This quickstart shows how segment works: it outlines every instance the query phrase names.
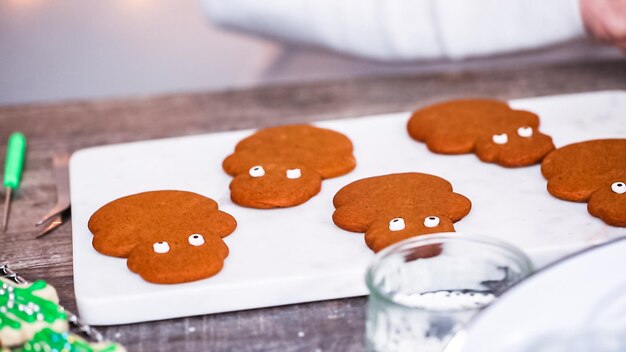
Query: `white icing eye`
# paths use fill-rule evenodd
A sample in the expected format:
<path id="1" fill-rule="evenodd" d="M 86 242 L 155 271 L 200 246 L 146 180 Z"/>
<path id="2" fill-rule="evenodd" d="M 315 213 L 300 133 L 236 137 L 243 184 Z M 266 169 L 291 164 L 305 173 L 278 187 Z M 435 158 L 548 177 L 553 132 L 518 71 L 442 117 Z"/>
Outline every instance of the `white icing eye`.
<path id="1" fill-rule="evenodd" d="M 497 134 L 492 136 L 492 141 L 496 144 L 506 144 L 508 141 L 508 137 L 506 133 L 501 133 L 503 134 Z"/>
<path id="2" fill-rule="evenodd" d="M 529 138 L 530 137 L 533 135 L 533 131 L 531 127 L 519 127 L 517 131 L 518 135 L 521 137 Z"/>
<path id="3" fill-rule="evenodd" d="M 434 216 L 429 216 L 424 219 L 424 226 L 430 228 L 436 227 L 440 224 L 440 220 L 438 217 Z"/>
<path id="4" fill-rule="evenodd" d="M 400 231 L 404 229 L 405 229 L 405 223 L 403 218 L 393 218 L 389 223 L 389 230 L 394 231 Z"/>
<path id="5" fill-rule="evenodd" d="M 622 194 L 626 193 L 626 184 L 623 182 L 616 182 L 611 185 L 611 187 L 612 191 L 618 194 Z"/>
<path id="6" fill-rule="evenodd" d="M 297 179 L 301 177 L 301 170 L 298 168 L 294 169 L 289 169 L 286 171 L 286 175 L 288 179 Z"/>
<path id="7" fill-rule="evenodd" d="M 203 236 L 199 234 L 193 234 L 188 237 L 188 241 L 190 245 L 195 246 L 200 246 L 204 244 L 205 242 Z"/>
<path id="8" fill-rule="evenodd" d="M 261 177 L 265 175 L 265 171 L 262 166 L 253 166 L 249 171 L 250 176 L 253 177 Z"/>
<path id="9" fill-rule="evenodd" d="M 163 254 L 169 252 L 170 248 L 168 243 L 163 241 L 159 242 L 157 242 L 153 244 L 153 249 L 155 253 Z"/>

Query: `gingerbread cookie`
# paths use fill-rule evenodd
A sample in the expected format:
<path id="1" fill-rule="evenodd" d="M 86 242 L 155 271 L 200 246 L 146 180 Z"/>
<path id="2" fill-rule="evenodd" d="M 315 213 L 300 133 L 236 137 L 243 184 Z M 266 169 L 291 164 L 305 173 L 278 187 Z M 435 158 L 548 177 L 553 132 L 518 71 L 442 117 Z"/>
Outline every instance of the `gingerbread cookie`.
<path id="1" fill-rule="evenodd" d="M 471 203 L 466 197 L 453 192 L 451 184 L 442 178 L 426 174 L 416 173 L 402 173 L 373 177 L 359 180 L 345 186 L 334 196 L 333 203 L 336 209 L 333 215 L 333 221 L 339 227 L 345 230 L 355 232 L 364 232 L 366 244 L 375 252 L 404 239 L 425 234 L 454 231 L 453 223 L 461 219 L 468 214 L 471 208 Z"/>
<path id="2" fill-rule="evenodd" d="M 48 328 L 58 332 L 63 332 L 68 330 L 67 316 L 64 310 L 59 304 L 59 300 L 54 288 L 41 280 L 28 284 L 17 284 L 7 279 L 0 278 L 0 346 L 14 346 L 22 344 L 33 337 L 38 331 L 44 328 Z"/>
<path id="3" fill-rule="evenodd" d="M 287 125 L 262 129 L 238 143 L 233 154 L 229 155 L 223 162 L 223 169 L 234 178 L 230 185 L 231 199 L 239 205 L 256 208 L 271 208 L 295 206 L 305 202 L 321 191 L 321 180 L 343 175 L 353 170 L 356 164 L 352 153 L 353 149 L 351 141 L 343 134 L 330 130 L 307 125 Z"/>
<path id="4" fill-rule="evenodd" d="M 541 171 L 548 181 L 547 188 L 550 194 L 561 199 L 579 202 L 587 202 L 589 213 L 601 219 L 608 224 L 613 226 L 626 227 L 626 139 L 606 139 L 604 140 L 593 140 L 572 144 L 558 149 L 547 156 L 542 163 Z"/>
<path id="5" fill-rule="evenodd" d="M 105 205 L 94 213 L 89 220 L 88 226 L 93 235 L 93 247 L 100 253 L 111 256 L 128 258 L 127 266 L 132 271 L 139 274 L 144 280 L 155 283 L 169 284 L 187 282 L 207 278 L 216 274 L 220 271 L 229 252 L 228 248 L 222 239 L 234 231 L 237 223 L 231 215 L 218 210 L 218 205 L 214 200 L 191 192 L 179 191 L 152 191 L 120 198 Z"/>
<path id="6" fill-rule="evenodd" d="M 507 167 L 515 167 L 526 166 L 538 163 L 550 152 L 555 149 L 552 138 L 538 131 L 539 117 L 531 112 L 511 109 L 506 102 L 484 99 L 472 99 L 451 101 L 435 104 L 414 112 L 408 123 L 408 131 L 411 137 L 426 144 L 432 152 L 444 154 L 462 154 L 474 152 L 480 160 L 497 164 Z"/>

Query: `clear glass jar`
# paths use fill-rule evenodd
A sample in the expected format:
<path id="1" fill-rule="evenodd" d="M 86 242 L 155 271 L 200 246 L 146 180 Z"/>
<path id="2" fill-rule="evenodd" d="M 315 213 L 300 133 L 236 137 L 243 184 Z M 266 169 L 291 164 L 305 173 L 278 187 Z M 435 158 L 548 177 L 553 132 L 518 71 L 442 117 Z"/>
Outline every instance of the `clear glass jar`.
<path id="1" fill-rule="evenodd" d="M 367 350 L 371 352 L 403 352 L 442 351 L 452 336 L 478 312 L 506 290 L 532 272 L 532 262 L 523 252 L 511 245 L 493 238 L 455 233 L 442 233 L 415 237 L 398 243 L 378 253 L 367 271 L 366 282 L 370 292 L 368 303 L 366 328 Z"/>

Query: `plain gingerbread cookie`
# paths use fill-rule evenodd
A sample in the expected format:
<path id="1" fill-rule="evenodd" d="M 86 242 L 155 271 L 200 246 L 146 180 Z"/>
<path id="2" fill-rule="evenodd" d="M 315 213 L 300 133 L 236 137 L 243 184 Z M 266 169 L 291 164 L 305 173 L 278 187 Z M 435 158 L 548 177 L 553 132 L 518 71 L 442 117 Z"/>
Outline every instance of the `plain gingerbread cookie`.
<path id="1" fill-rule="evenodd" d="M 345 186 L 334 196 L 333 203 L 336 209 L 333 215 L 333 222 L 339 227 L 348 231 L 365 233 L 365 243 L 375 252 L 404 239 L 425 234 L 454 231 L 453 223 L 458 221 L 468 214 L 471 208 L 471 202 L 464 196 L 453 192 L 452 186 L 448 181 L 436 176 L 418 173 L 400 173 L 361 179 Z"/>
<path id="2" fill-rule="evenodd" d="M 587 202 L 589 213 L 601 219 L 609 225 L 621 227 L 626 227 L 626 139 L 607 139 L 586 141 L 565 146 L 554 151 L 544 159 L 541 169 L 544 176 L 548 181 L 547 188 L 550 194 L 561 199 L 579 202 Z"/>
<path id="3" fill-rule="evenodd" d="M 531 112 L 511 109 L 506 102 L 484 99 L 469 99 L 443 102 L 429 106 L 414 112 L 408 123 L 408 132 L 413 139 L 426 143 L 428 148 L 433 152 L 444 154 L 456 154 L 475 153 L 480 160 L 497 164 L 507 167 L 517 167 L 526 166 L 538 163 L 555 148 L 551 138 L 538 130 L 539 124 L 539 117 Z"/>
<path id="4" fill-rule="evenodd" d="M 353 170 L 356 164 L 353 154 L 353 145 L 345 135 L 331 130 L 307 125 L 288 125 L 262 129 L 238 143 L 233 154 L 229 155 L 223 162 L 223 169 L 234 178 L 230 185 L 232 201 L 243 206 L 255 208 L 266 208 L 289 207 L 302 204 L 321 191 L 321 180 L 343 175 Z"/>
<path id="5" fill-rule="evenodd" d="M 218 205 L 214 200 L 191 192 L 169 191 L 153 191 L 132 195 L 115 200 L 103 206 L 91 216 L 88 226 L 93 235 L 93 247 L 100 253 L 115 257 L 128 258 L 127 265 L 130 270 L 140 275 L 144 280 L 155 283 L 168 284 L 187 282 L 207 278 L 216 274 L 222 269 L 223 263 L 229 252 L 228 247 L 221 239 L 234 231 L 237 225 L 236 221 L 231 215 L 218 210 Z"/>

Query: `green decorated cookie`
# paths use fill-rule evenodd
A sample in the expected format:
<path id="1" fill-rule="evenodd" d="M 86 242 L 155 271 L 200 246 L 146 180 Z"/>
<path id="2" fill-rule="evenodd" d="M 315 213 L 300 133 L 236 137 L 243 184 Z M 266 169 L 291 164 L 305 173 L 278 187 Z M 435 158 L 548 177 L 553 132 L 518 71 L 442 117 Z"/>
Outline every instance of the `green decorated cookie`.
<path id="1" fill-rule="evenodd" d="M 17 346 L 31 339 L 39 331 L 45 328 L 51 329 L 51 331 L 64 332 L 68 330 L 67 316 L 62 307 L 58 304 L 59 300 L 54 288 L 45 282 L 40 280 L 30 284 L 17 284 L 6 279 L 0 278 L 0 346 Z"/>
<path id="2" fill-rule="evenodd" d="M 33 338 L 27 342 L 20 348 L 12 350 L 16 352 L 55 351 L 64 352 L 124 352 L 125 350 L 121 345 L 109 342 L 92 344 L 77 336 L 66 332 L 60 333 L 48 328 L 44 328 L 33 336 Z"/>

